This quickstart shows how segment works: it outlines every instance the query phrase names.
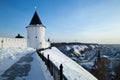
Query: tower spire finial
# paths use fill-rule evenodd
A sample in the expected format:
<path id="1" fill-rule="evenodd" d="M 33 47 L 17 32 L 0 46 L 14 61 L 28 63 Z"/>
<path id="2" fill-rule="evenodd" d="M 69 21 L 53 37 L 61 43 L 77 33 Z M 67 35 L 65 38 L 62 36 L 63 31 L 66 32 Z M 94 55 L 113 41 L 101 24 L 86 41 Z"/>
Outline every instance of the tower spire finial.
<path id="1" fill-rule="evenodd" d="M 34 8 L 36 12 L 37 7 L 35 5 Z"/>

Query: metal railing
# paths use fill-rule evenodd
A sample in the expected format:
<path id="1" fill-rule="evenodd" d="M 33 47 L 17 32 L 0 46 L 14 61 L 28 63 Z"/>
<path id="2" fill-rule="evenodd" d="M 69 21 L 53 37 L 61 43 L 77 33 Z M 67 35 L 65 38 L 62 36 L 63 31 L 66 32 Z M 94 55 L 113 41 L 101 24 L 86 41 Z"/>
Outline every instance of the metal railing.
<path id="1" fill-rule="evenodd" d="M 68 80 L 63 73 L 63 67 L 61 63 L 58 70 L 58 67 L 49 59 L 49 55 L 47 55 L 47 59 L 44 55 L 44 53 L 41 53 L 38 49 L 37 52 L 39 56 L 42 60 L 43 61 L 44 61 L 46 65 L 54 79 L 55 80 Z"/>

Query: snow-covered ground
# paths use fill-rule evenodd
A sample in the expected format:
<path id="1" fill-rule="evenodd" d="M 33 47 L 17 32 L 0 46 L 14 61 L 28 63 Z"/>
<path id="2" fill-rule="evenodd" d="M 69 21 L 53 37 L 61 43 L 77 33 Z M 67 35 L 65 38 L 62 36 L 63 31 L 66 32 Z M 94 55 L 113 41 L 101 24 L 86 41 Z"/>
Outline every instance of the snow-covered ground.
<path id="1" fill-rule="evenodd" d="M 38 55 L 35 50 L 36 49 L 28 48 L 25 49 L 21 48 L 8 48 L 4 49 L 0 49 L 0 80 L 53 80 L 53 78 L 50 74 L 46 66 L 39 56 Z M 50 60 L 59 68 L 60 64 L 64 65 L 63 66 L 63 72 L 65 76 L 66 76 L 68 80 L 97 80 L 94 76 L 87 71 L 78 64 L 68 57 L 58 50 L 56 47 L 52 47 L 52 49 L 49 49 L 42 51 L 44 54 L 46 58 L 49 53 Z M 74 47 L 76 47 L 75 45 Z"/>
<path id="2" fill-rule="evenodd" d="M 50 74 L 44 63 L 39 57 L 35 51 L 35 49 L 29 48 L 24 49 L 20 48 L 8 48 L 6 49 L 0 49 L 0 80 L 53 80 L 53 79 Z"/>
<path id="3" fill-rule="evenodd" d="M 53 80 L 53 78 L 50 74 L 48 69 L 47 68 L 44 63 L 37 54 L 36 51 L 34 54 L 33 52 L 32 58 L 33 56 L 33 61 L 31 63 L 31 69 L 28 75 L 29 76 L 23 77 L 17 77 L 16 80 Z"/>
<path id="4" fill-rule="evenodd" d="M 44 53 L 44 54 L 46 58 L 49 53 L 50 60 L 59 68 L 60 64 L 64 65 L 63 66 L 63 72 L 65 76 L 66 76 L 68 80 L 97 80 L 94 76 L 83 68 L 78 64 L 71 59 L 69 58 L 57 49 L 58 48 L 52 47 L 52 49 L 48 49 L 41 52 Z"/>
<path id="5" fill-rule="evenodd" d="M 36 51 L 30 48 L 22 49 L 24 48 L 7 48 L 5 49 L 0 49 L 0 75 L 7 69 L 16 62 L 23 56 L 31 52 Z"/>

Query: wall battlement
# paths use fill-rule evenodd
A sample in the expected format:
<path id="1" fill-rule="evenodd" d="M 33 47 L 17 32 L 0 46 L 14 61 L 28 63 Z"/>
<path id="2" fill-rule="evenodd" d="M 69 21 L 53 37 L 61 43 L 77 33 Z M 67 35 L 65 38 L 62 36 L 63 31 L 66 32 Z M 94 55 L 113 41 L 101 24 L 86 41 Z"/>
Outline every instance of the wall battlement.
<path id="1" fill-rule="evenodd" d="M 0 48 L 6 48 L 13 47 L 17 47 L 26 48 L 27 46 L 27 40 L 24 38 L 12 38 L 0 37 Z"/>

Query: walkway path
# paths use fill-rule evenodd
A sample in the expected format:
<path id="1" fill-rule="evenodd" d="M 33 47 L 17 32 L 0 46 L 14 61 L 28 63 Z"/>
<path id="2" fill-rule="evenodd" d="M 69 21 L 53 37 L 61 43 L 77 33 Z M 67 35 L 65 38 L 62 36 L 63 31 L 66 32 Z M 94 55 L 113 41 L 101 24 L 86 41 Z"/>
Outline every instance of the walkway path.
<path id="1" fill-rule="evenodd" d="M 25 56 L 21 57 L 19 61 L 18 61 L 14 64 L 8 69 L 0 76 L 0 80 L 51 80 L 52 78 L 48 78 L 50 79 L 46 78 L 49 76 L 50 77 L 50 75 L 48 71 L 47 70 L 47 69 L 44 64 L 40 58 L 37 58 L 37 55 L 35 51 L 34 53 L 30 53 Z"/>

